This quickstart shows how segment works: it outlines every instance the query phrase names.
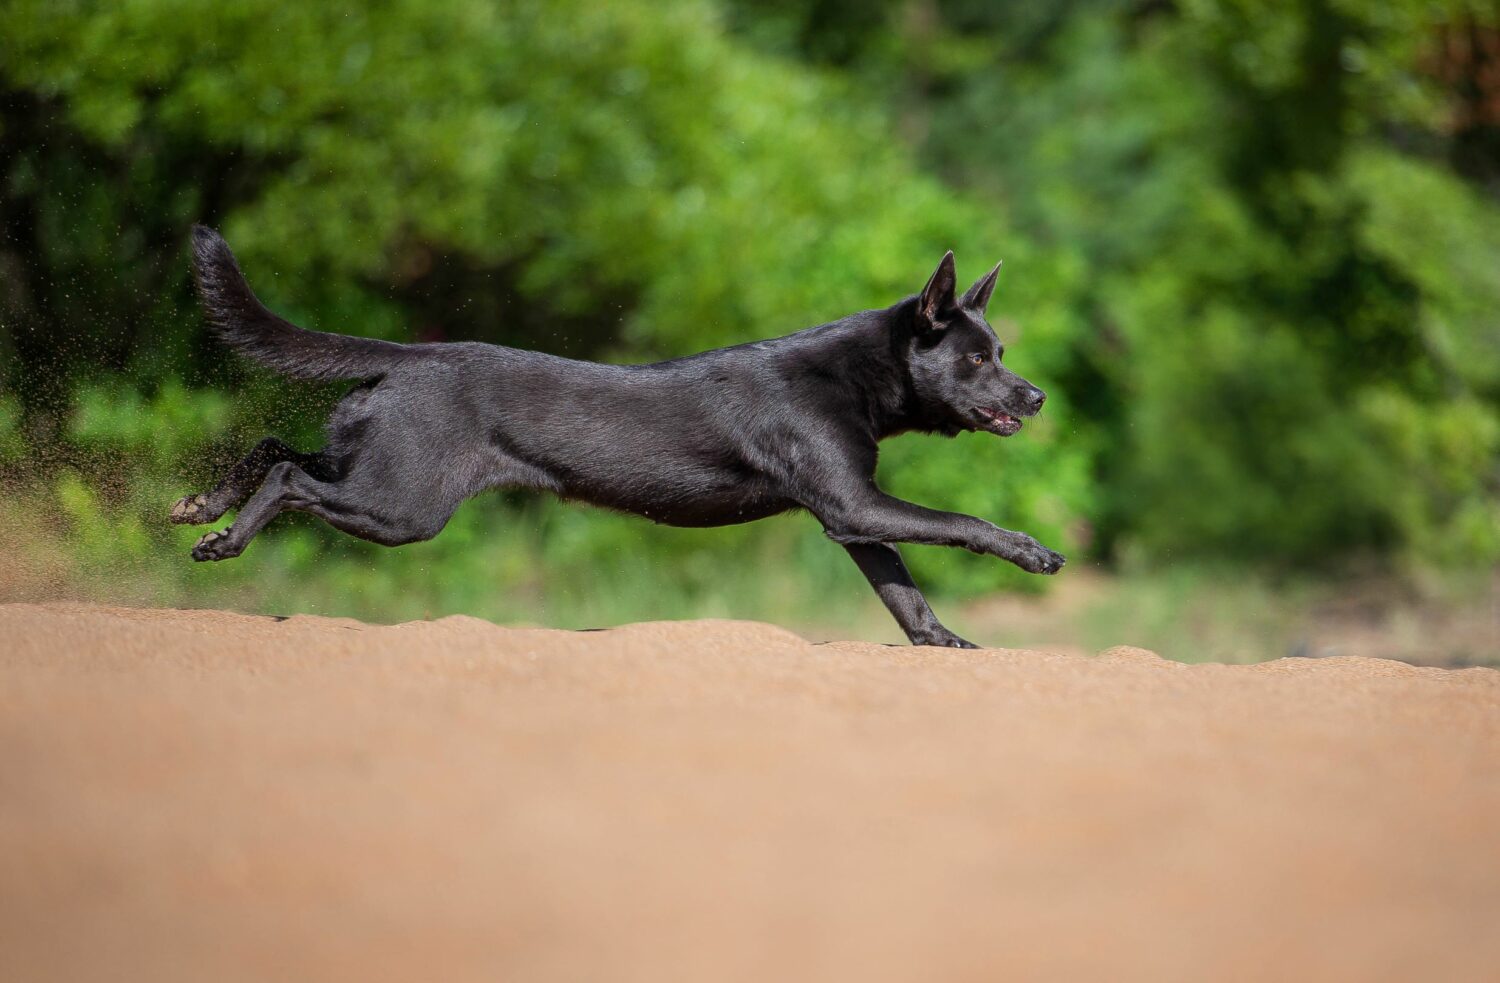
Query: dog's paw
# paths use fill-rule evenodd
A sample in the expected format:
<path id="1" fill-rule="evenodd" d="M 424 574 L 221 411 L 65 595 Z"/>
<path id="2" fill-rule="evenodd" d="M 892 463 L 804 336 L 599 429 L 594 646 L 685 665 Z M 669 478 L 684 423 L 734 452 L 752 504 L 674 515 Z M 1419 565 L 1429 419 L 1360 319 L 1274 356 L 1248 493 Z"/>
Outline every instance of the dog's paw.
<path id="1" fill-rule="evenodd" d="M 918 646 L 949 647 L 963 649 L 979 649 L 977 645 L 962 638 L 944 628 L 940 628 L 933 631 L 919 633 L 911 637 L 912 644 Z"/>
<path id="2" fill-rule="evenodd" d="M 232 542 L 230 535 L 232 527 L 220 531 L 210 532 L 201 537 L 191 551 L 191 558 L 196 561 L 216 561 L 238 556 L 243 549 Z"/>
<path id="3" fill-rule="evenodd" d="M 1043 546 L 1032 539 L 1019 553 L 1015 560 L 1018 566 L 1030 573 L 1049 575 L 1056 574 L 1068 562 L 1065 556 Z"/>
<path id="4" fill-rule="evenodd" d="M 170 515 L 170 521 L 176 524 L 197 524 L 212 520 L 204 514 L 207 503 L 206 496 L 202 494 L 185 496 L 177 501 L 172 507 Z"/>

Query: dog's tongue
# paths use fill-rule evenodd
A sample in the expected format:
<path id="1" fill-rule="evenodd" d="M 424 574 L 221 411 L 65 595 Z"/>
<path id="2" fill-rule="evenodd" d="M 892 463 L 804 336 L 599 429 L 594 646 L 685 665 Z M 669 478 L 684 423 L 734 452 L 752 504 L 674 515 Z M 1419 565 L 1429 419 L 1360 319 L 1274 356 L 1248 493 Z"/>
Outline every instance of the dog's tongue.
<path id="1" fill-rule="evenodd" d="M 1009 414 L 987 408 L 983 408 L 981 412 L 988 419 L 991 429 L 1003 436 L 1009 436 L 1018 432 L 1022 425 L 1019 419 Z"/>

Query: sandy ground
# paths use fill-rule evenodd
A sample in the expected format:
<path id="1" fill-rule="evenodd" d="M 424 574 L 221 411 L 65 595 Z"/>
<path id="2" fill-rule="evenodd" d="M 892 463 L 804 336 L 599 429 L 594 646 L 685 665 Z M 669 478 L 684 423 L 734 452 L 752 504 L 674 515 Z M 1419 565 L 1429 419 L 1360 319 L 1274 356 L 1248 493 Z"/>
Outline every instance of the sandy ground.
<path id="1" fill-rule="evenodd" d="M 843 643 L 814 646 L 769 625 L 721 622 L 648 624 L 595 633 L 510 630 L 465 618 L 383 627 L 319 618 L 272 619 L 223 613 L 0 605 L 0 980 L 975 980 L 1496 980 L 1500 962 L 1500 671 L 1438 670 L 1365 659 L 1285 660 L 1253 667 L 1182 666 L 1130 648 L 1085 658 L 1020 651 L 956 652 Z"/>

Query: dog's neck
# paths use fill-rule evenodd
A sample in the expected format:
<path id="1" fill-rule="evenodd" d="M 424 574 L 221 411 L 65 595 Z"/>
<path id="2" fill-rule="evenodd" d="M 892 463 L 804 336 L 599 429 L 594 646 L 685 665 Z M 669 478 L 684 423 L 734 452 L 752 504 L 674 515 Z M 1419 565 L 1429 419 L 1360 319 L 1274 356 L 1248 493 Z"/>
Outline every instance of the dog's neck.
<path id="1" fill-rule="evenodd" d="M 913 295 L 882 312 L 882 326 L 886 341 L 882 383 L 877 393 L 872 393 L 878 425 L 877 439 L 911 431 L 931 432 L 942 428 L 940 423 L 930 420 L 913 384 L 908 358 L 916 331 L 917 297 Z"/>
<path id="2" fill-rule="evenodd" d="M 888 308 L 856 313 L 815 331 L 826 332 L 827 344 L 819 346 L 830 364 L 821 367 L 820 376 L 824 383 L 835 380 L 875 441 L 904 432 L 941 430 L 941 424 L 928 420 L 913 385 L 906 358 L 915 330 L 916 297 L 912 296 Z"/>

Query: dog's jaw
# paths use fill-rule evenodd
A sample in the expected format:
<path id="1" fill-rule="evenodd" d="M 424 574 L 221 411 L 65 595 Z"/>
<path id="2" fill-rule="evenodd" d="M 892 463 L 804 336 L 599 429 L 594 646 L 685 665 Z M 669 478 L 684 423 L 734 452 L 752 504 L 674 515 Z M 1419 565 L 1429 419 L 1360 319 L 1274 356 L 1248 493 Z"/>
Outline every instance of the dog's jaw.
<path id="1" fill-rule="evenodd" d="M 1002 437 L 1009 437 L 1019 432 L 1022 428 L 1022 421 L 1017 417 L 999 410 L 985 407 L 976 407 L 975 411 L 981 421 L 978 428 L 998 435 Z"/>

